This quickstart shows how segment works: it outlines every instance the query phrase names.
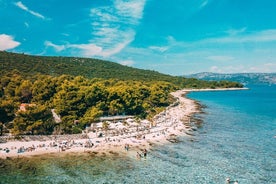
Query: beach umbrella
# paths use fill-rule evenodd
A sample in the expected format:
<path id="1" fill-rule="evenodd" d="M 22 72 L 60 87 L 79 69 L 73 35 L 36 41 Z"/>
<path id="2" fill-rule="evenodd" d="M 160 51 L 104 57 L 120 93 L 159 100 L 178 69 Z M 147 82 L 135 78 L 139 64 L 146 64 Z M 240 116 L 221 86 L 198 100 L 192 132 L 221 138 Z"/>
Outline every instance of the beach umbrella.
<path id="1" fill-rule="evenodd" d="M 126 122 L 129 123 L 133 123 L 134 121 L 134 119 L 130 118 L 126 119 Z"/>
<path id="2" fill-rule="evenodd" d="M 121 123 L 122 124 L 118 124 L 116 127 L 119 129 L 124 129 L 126 127 Z"/>
<path id="3" fill-rule="evenodd" d="M 98 128 L 102 128 L 103 126 L 102 122 L 100 122 L 96 124 L 97 129 Z"/>
<path id="4" fill-rule="evenodd" d="M 150 124 L 150 121 L 146 119 L 144 120 L 142 120 L 141 123 L 144 124 Z"/>
<path id="5" fill-rule="evenodd" d="M 116 128 L 116 124 L 114 123 L 110 123 L 109 126 L 110 129 L 115 129 Z"/>

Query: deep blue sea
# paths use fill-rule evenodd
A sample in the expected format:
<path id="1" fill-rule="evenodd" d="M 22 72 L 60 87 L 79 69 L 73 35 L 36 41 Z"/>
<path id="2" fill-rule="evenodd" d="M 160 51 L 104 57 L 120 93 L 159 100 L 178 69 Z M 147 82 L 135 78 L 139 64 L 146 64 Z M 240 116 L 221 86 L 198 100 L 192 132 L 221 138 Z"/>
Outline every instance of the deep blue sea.
<path id="1" fill-rule="evenodd" d="M 147 159 L 137 160 L 137 158 L 116 156 L 112 157 L 102 157 L 72 156 L 57 158 L 55 157 L 37 158 L 36 164 L 29 164 L 30 160 L 26 161 L 18 161 L 17 166 L 13 166 L 2 164 L 0 167 L 0 183 L 103 183 L 126 183 L 157 184 L 161 183 L 214 184 L 224 184 L 227 177 L 231 178 L 232 183 L 236 180 L 241 184 L 276 184 L 276 85 L 272 86 L 248 86 L 250 90 L 232 91 L 206 92 L 193 92 L 188 94 L 188 97 L 196 100 L 207 107 L 203 108 L 204 113 L 195 115 L 203 120 L 202 126 L 196 131 L 194 136 L 184 136 L 180 138 L 181 142 L 175 144 L 171 144 L 155 147 L 149 151 Z M 8 169 L 1 169 L 5 167 Z"/>

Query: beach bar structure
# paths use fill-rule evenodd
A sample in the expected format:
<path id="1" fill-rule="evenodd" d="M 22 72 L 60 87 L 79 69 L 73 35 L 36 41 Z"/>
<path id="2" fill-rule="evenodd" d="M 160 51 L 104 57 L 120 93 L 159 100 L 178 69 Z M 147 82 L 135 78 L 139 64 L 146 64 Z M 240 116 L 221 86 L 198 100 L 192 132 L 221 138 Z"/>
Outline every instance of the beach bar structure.
<path id="1" fill-rule="evenodd" d="M 98 119 L 102 122 L 103 121 L 113 121 L 113 122 L 117 121 L 121 121 L 126 120 L 130 118 L 134 118 L 134 116 L 126 115 L 119 115 L 117 116 L 109 116 L 101 117 Z"/>
<path id="2" fill-rule="evenodd" d="M 101 117 L 99 118 L 99 122 L 97 123 L 92 123 L 90 127 L 87 127 L 86 131 L 90 131 L 96 129 L 94 128 L 99 128 L 101 129 L 103 125 L 103 122 L 111 122 L 115 124 L 121 123 L 121 121 L 126 121 L 130 119 L 132 119 L 136 116 L 124 115 L 119 115 L 115 116 L 107 116 Z"/>

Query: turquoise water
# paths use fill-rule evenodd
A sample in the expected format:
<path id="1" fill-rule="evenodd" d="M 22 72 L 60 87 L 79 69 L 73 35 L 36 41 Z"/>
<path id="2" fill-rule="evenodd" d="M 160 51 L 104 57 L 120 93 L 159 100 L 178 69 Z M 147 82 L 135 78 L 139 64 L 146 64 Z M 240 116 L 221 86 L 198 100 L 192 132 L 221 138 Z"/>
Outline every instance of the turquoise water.
<path id="1" fill-rule="evenodd" d="M 249 86 L 250 90 L 244 91 L 205 92 L 203 93 L 191 93 L 188 97 L 199 100 L 203 104 L 208 105 L 205 110 L 207 114 L 201 115 L 205 123 L 198 136 L 199 141 L 196 145 L 201 145 L 201 151 L 204 152 L 204 158 L 212 163 L 210 167 L 213 170 L 217 170 L 218 174 L 212 174 L 212 172 L 203 172 L 207 176 L 213 177 L 226 175 L 243 183 L 276 183 L 276 140 L 274 137 L 276 134 L 276 86 Z M 211 182 L 210 179 L 207 183 Z M 218 183 L 218 181 L 213 183 Z"/>
<path id="2" fill-rule="evenodd" d="M 198 101 L 207 107 L 202 110 L 206 113 L 196 115 L 204 121 L 203 126 L 196 131 L 195 136 L 191 137 L 184 136 L 180 138 L 181 142 L 176 144 L 170 144 L 163 146 L 154 147 L 149 153 L 147 159 L 137 160 L 136 158 L 119 156 L 99 157 L 95 157 L 93 154 L 61 157 L 52 157 L 36 158 L 24 160 L 6 161 L 8 163 L 0 163 L 0 183 L 144 183 L 204 183 L 223 184 L 228 176 L 233 180 L 238 180 L 240 184 L 272 184 L 276 184 L 276 138 L 273 138 L 276 134 L 276 86 L 249 86 L 251 90 L 237 91 L 203 92 L 193 92 L 187 96 Z M 17 163 L 13 166 L 11 162 Z"/>

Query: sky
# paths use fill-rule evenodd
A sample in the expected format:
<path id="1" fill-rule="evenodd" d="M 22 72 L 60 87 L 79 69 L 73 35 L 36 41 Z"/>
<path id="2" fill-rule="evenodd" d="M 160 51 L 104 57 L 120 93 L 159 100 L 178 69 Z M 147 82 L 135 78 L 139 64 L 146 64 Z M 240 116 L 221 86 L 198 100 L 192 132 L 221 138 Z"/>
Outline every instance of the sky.
<path id="1" fill-rule="evenodd" d="M 12 52 L 46 56 L 66 56 L 96 58 L 115 62 L 132 67 L 152 70 L 171 75 L 184 75 L 202 72 L 231 73 L 266 72 L 276 72 L 276 0 L 270 0 L 84 0 L 80 1 L 72 0 L 0 0 L 0 50 Z"/>

